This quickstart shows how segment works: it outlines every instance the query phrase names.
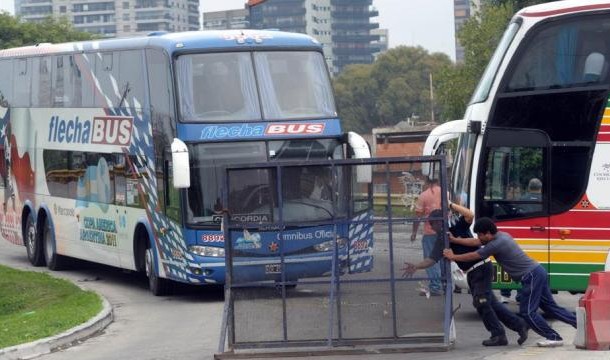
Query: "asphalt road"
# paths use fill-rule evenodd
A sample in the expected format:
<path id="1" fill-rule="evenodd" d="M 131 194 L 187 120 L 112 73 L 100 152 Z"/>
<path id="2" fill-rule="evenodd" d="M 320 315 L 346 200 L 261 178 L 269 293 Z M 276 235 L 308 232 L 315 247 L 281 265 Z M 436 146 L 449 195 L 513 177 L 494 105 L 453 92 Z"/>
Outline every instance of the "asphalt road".
<path id="1" fill-rule="evenodd" d="M 86 263 L 78 263 L 69 270 L 51 273 L 52 275 L 68 279 L 86 288 L 94 290 L 107 298 L 114 310 L 114 322 L 109 325 L 103 333 L 66 350 L 40 357 L 45 360 L 75 359 L 86 360 L 118 359 L 127 358 L 137 360 L 160 359 L 195 359 L 210 358 L 217 349 L 224 301 L 222 287 L 180 287 L 174 295 L 166 297 L 155 297 L 148 291 L 146 277 L 113 268 Z M 0 263 L 15 268 L 28 270 L 49 271 L 45 268 L 33 268 L 28 261 L 25 248 L 0 240 Z"/>
<path id="2" fill-rule="evenodd" d="M 66 278 L 105 296 L 113 306 L 115 319 L 101 334 L 68 349 L 39 357 L 43 360 L 83 359 L 88 360 L 127 358 L 134 359 L 210 359 L 217 349 L 220 332 L 223 303 L 222 288 L 181 286 L 174 295 L 166 297 L 153 297 L 147 289 L 147 280 L 142 276 L 108 267 L 79 262 L 72 269 L 54 273 L 52 275 Z M 517 335 L 508 330 L 509 346 L 497 348 L 484 348 L 479 343 L 488 336 L 471 304 L 471 296 L 465 293 L 453 295 L 453 305 L 462 307 L 456 313 L 457 340 L 454 349 L 449 352 L 377 355 L 378 359 L 486 359 L 513 359 L 519 357 L 535 357 L 539 359 L 610 359 L 610 353 L 577 351 L 571 344 L 576 330 L 557 321 L 552 324 L 566 338 L 566 347 L 559 349 L 543 349 L 535 347 L 535 341 L 541 338 L 530 331 L 530 339 L 522 348 L 515 344 Z M 345 290 L 347 296 L 342 300 L 350 330 L 356 336 L 389 331 L 387 317 L 387 290 L 379 285 Z M 442 301 L 438 298 L 427 299 L 417 295 L 414 282 L 402 288 L 396 302 L 405 326 L 398 328 L 401 334 L 439 331 L 440 322 L 433 314 L 442 313 Z M 292 309 L 301 309 L 301 315 L 293 310 L 292 324 L 305 321 L 324 330 L 328 305 L 323 302 L 322 290 L 313 286 L 299 286 L 292 293 Z M 256 301 L 242 303 L 245 322 L 238 325 L 242 334 L 265 333 L 265 328 L 257 325 L 260 320 L 268 321 L 270 330 L 277 321 L 277 308 L 271 303 L 262 304 L 269 310 L 263 313 L 256 305 Z M 29 264 L 24 247 L 0 241 L 0 264 L 26 270 L 49 271 L 44 268 L 34 268 Z M 408 230 L 404 226 L 396 234 L 395 255 L 397 259 L 394 269 L 399 272 L 402 261 L 421 259 L 421 246 L 417 243 L 405 242 Z M 390 268 L 387 245 L 384 236 L 377 236 L 375 252 L 375 273 L 359 275 L 363 277 L 387 274 Z M 555 297 L 562 306 L 575 307 L 579 296 L 561 292 Z M 372 357 L 368 356 L 335 356 L 327 359 L 363 359 Z M 421 329 L 429 319 L 430 329 Z M 512 310 L 517 311 L 517 304 L 509 304 Z"/>

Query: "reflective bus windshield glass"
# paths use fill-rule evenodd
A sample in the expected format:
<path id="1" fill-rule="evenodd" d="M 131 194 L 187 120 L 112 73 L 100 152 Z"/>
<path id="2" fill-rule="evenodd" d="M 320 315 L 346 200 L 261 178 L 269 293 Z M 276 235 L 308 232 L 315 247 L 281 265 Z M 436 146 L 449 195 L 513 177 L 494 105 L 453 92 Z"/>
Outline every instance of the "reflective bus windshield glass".
<path id="1" fill-rule="evenodd" d="M 187 192 L 187 223 L 201 225 L 211 225 L 218 221 L 222 213 L 222 198 L 221 189 L 226 165 L 232 164 L 263 163 L 267 161 L 296 160 L 318 160 L 342 157 L 342 148 L 340 142 L 334 139 L 318 139 L 314 140 L 291 140 L 264 142 L 237 142 L 189 145 L 189 151 L 191 162 L 191 185 Z M 339 216 L 345 215 L 347 203 L 343 182 L 337 179 L 335 196 L 336 208 L 333 209 L 332 171 L 330 167 L 317 166 L 294 166 L 286 169 L 282 176 L 282 194 L 284 201 L 283 221 L 311 221 L 328 220 L 335 214 Z M 259 219 L 278 220 L 277 210 L 278 206 L 274 168 L 240 170 L 239 176 L 231 177 L 229 200 L 232 207 L 232 216 L 255 216 Z M 336 169 L 337 176 L 344 176 L 341 169 Z"/>
<path id="2" fill-rule="evenodd" d="M 460 136 L 456 155 L 456 159 L 453 165 L 452 177 L 451 181 L 452 185 L 451 190 L 452 188 L 451 200 L 454 202 L 466 207 L 470 205 L 470 200 L 468 195 L 470 191 L 470 173 L 476 142 L 476 134 L 469 133 L 465 133 Z"/>
<path id="3" fill-rule="evenodd" d="M 312 51 L 251 52 L 182 55 L 177 60 L 177 77 L 182 120 L 189 122 L 212 122 L 268 120 L 336 117 L 336 112 L 330 82 L 322 54 Z"/>
<path id="4" fill-rule="evenodd" d="M 509 25 L 493 55 L 471 99 L 470 103 L 477 103 L 485 101 L 487 99 L 497 72 L 502 61 L 520 26 L 519 23 L 514 22 Z"/>

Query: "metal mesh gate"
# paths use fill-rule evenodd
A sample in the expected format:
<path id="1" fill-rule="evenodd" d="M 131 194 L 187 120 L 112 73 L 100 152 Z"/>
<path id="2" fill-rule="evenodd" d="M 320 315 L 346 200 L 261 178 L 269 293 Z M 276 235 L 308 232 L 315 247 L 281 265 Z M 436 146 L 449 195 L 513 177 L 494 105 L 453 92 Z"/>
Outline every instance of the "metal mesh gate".
<path id="1" fill-rule="evenodd" d="M 440 183 L 443 216 L 435 219 L 441 222 L 447 215 L 445 158 L 439 157 L 396 158 L 269 163 L 227 168 L 224 224 L 227 268 L 224 327 L 220 353 L 217 358 L 262 356 L 287 351 L 300 353 L 346 351 L 443 351 L 450 346 L 451 286 L 447 260 L 440 260 L 435 272 L 418 271 L 413 277 L 403 277 L 404 262 L 416 263 L 424 259 L 421 231 L 427 218 L 418 218 L 414 211 L 415 203 L 430 176 Z M 420 222 L 415 242 L 410 241 L 414 222 Z M 440 286 L 442 293 L 429 293 L 433 286 Z M 226 327 L 228 351 L 224 352 L 224 331 Z M 442 233 L 446 233 L 446 220 Z"/>

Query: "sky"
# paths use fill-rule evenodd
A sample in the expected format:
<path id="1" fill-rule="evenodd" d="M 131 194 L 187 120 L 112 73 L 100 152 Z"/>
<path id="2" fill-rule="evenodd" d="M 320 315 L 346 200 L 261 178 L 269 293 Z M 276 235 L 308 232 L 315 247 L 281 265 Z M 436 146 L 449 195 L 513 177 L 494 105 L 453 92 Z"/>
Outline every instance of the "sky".
<path id="1" fill-rule="evenodd" d="M 455 59 L 453 8 L 453 0 L 373 0 L 373 5 L 379 12 L 379 16 L 372 20 L 379 23 L 381 28 L 389 29 L 390 48 L 400 45 L 415 46 L 422 46 L 430 52 L 442 52 Z M 246 0 L 200 0 L 200 11 L 204 12 L 243 8 Z M 0 0 L 0 10 L 6 10 L 14 14 L 14 0 Z"/>

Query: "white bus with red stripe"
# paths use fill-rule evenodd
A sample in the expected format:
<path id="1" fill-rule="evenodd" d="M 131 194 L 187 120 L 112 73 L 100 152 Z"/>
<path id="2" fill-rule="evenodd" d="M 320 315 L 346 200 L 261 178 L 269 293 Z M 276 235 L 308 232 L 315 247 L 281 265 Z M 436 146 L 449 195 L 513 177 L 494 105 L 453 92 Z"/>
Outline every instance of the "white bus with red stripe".
<path id="1" fill-rule="evenodd" d="M 585 290 L 590 272 L 603 270 L 610 245 L 610 108 L 608 104 L 610 89 L 610 1 L 579 0 L 553 2 L 525 8 L 514 15 L 474 93 L 462 121 L 439 130 L 431 137 L 427 149 L 430 154 L 442 146 L 437 143 L 453 138 L 459 138 L 451 179 L 452 200 L 470 206 L 478 217 L 487 216 L 495 219 L 499 228 L 512 234 L 524 250 L 548 269 L 551 287 L 555 290 L 581 291 Z M 497 287 L 512 287 L 509 277 L 498 267 Z"/>

